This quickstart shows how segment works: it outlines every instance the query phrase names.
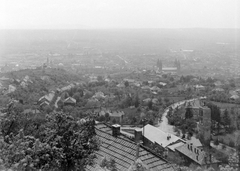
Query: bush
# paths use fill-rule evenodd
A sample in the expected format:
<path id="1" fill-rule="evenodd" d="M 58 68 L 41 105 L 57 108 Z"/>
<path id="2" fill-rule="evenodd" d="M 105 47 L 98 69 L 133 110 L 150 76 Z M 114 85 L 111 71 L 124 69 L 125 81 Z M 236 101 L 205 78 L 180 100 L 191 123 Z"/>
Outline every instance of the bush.
<path id="1" fill-rule="evenodd" d="M 219 143 L 218 139 L 215 139 L 214 141 L 214 145 L 217 145 L 215 146 L 219 145 Z"/>
<path id="2" fill-rule="evenodd" d="M 230 148 L 231 147 L 235 147 L 235 143 L 231 140 L 229 143 Z"/>
<path id="3" fill-rule="evenodd" d="M 223 144 L 222 147 L 222 149 L 226 149 L 226 145 Z"/>
<path id="4" fill-rule="evenodd" d="M 223 139 L 222 138 L 218 140 L 219 143 L 223 143 Z"/>

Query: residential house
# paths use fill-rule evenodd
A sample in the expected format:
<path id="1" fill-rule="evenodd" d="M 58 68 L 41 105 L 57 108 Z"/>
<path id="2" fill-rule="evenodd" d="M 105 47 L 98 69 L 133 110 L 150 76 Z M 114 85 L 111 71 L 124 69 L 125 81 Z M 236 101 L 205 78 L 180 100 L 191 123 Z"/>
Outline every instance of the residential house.
<path id="1" fill-rule="evenodd" d="M 99 116 L 105 116 L 108 112 L 110 119 L 110 121 L 114 122 L 113 121 L 119 124 L 121 124 L 124 116 L 126 114 L 122 111 L 114 111 L 107 109 L 103 109 L 99 112 Z"/>
<path id="2" fill-rule="evenodd" d="M 105 96 L 105 101 L 110 101 L 115 99 L 117 97 L 115 96 L 111 93 L 110 94 Z"/>
<path id="3" fill-rule="evenodd" d="M 110 119 L 113 123 L 114 120 L 115 122 L 121 124 L 124 116 L 126 114 L 122 111 L 112 111 L 114 112 L 110 113 Z"/>
<path id="4" fill-rule="evenodd" d="M 123 88 L 125 87 L 124 83 L 120 83 L 116 85 L 118 86 L 116 87 Z"/>
<path id="5" fill-rule="evenodd" d="M 21 87 L 26 88 L 28 84 L 26 82 L 22 81 L 20 84 Z"/>
<path id="6" fill-rule="evenodd" d="M 41 102 L 39 106 L 42 108 L 43 108 L 50 105 L 51 104 L 47 101 L 43 101 L 42 104 Z"/>
<path id="7" fill-rule="evenodd" d="M 164 159 L 148 148 L 140 144 L 139 138 L 137 132 L 134 140 L 133 140 L 124 135 L 120 131 L 120 125 L 115 124 L 111 127 L 107 125 L 103 124 L 96 124 L 95 127 L 96 135 L 100 142 L 100 149 L 95 152 L 97 158 L 95 159 L 96 164 L 92 166 L 87 166 L 86 171 L 97 171 L 103 160 L 104 159 L 108 159 L 108 160 L 112 159 L 115 161 L 116 169 L 119 171 L 124 171 L 131 170 L 134 164 L 135 163 L 140 161 L 145 167 L 152 171 L 174 171 L 175 169 L 172 164 L 169 163 Z"/>
<path id="8" fill-rule="evenodd" d="M 198 91 L 204 91 L 205 90 L 205 86 L 201 85 L 195 85 L 195 87 L 194 87 L 196 91 L 200 92 Z"/>
<path id="9" fill-rule="evenodd" d="M 142 101 L 146 104 L 147 104 L 151 101 L 153 100 L 151 98 L 147 98 Z"/>
<path id="10" fill-rule="evenodd" d="M 214 85 L 217 87 L 220 87 L 224 85 L 221 81 L 217 81 L 215 83 L 214 81 Z"/>
<path id="11" fill-rule="evenodd" d="M 153 144 L 157 145 L 164 150 L 168 150 L 168 146 L 170 146 L 177 143 L 181 142 L 184 143 L 185 141 L 178 137 L 172 134 L 167 133 L 151 125 L 148 124 L 142 128 L 142 131 L 144 139 L 144 145 L 149 146 L 153 145 Z"/>
<path id="12" fill-rule="evenodd" d="M 168 83 L 160 82 L 159 81 L 159 85 L 164 86 L 168 85 L 166 84 Z"/>
<path id="13" fill-rule="evenodd" d="M 55 95 L 55 92 L 53 91 L 48 94 L 41 97 L 38 101 L 38 103 L 41 105 L 39 106 L 43 106 L 40 104 L 48 104 L 49 105 L 53 99 Z M 47 102 L 48 103 L 43 103 L 43 102 Z"/>
<path id="14" fill-rule="evenodd" d="M 222 88 L 216 88 L 211 91 L 220 92 L 224 92 L 224 89 Z"/>
<path id="15" fill-rule="evenodd" d="M 149 86 L 154 86 L 152 85 L 156 82 L 154 81 L 147 81 Z"/>
<path id="16" fill-rule="evenodd" d="M 28 83 L 33 83 L 30 79 L 30 78 L 27 74 L 23 79 L 21 83 L 20 82 L 20 86 L 23 86 L 21 87 L 26 88 L 28 85 Z"/>
<path id="17" fill-rule="evenodd" d="M 89 83 L 94 82 L 98 82 L 97 76 L 93 75 L 90 75 L 92 76 L 89 76 Z"/>
<path id="18" fill-rule="evenodd" d="M 73 97 L 69 97 L 67 98 L 63 101 L 64 105 L 74 105 L 72 106 L 76 105 L 76 99 L 72 98 Z"/>
<path id="19" fill-rule="evenodd" d="M 159 103 L 159 102 L 157 98 L 153 98 L 152 101 L 153 105 L 154 103 L 155 105 Z"/>
<path id="20" fill-rule="evenodd" d="M 17 88 L 15 86 L 11 85 L 9 85 L 8 88 L 7 94 L 10 93 L 14 92 Z"/>
<path id="21" fill-rule="evenodd" d="M 36 114 L 40 114 L 40 111 L 37 109 L 26 109 L 22 112 L 25 114 L 30 114 L 28 113 Z"/>
<path id="22" fill-rule="evenodd" d="M 236 100 L 239 99 L 239 95 L 233 95 L 229 98 L 232 100 Z"/>
<path id="23" fill-rule="evenodd" d="M 145 91 L 149 91 L 151 87 L 147 86 L 142 86 L 141 89 L 143 89 Z"/>
<path id="24" fill-rule="evenodd" d="M 185 104 L 185 111 L 186 109 L 185 117 L 189 117 L 187 116 L 188 114 L 188 112 L 190 112 L 194 119 L 197 120 L 199 119 L 200 113 L 202 112 L 201 108 L 202 110 L 202 103 L 199 99 L 195 99 L 197 100 L 189 101 Z"/>
<path id="25" fill-rule="evenodd" d="M 141 85 L 141 83 L 137 82 L 133 83 L 133 86 L 138 87 L 142 86 Z"/>
<path id="26" fill-rule="evenodd" d="M 49 76 L 41 76 L 40 78 L 43 80 L 47 81 L 51 79 L 50 78 Z"/>
<path id="27" fill-rule="evenodd" d="M 74 84 L 69 84 L 69 85 L 64 87 L 60 89 L 60 92 L 63 92 L 71 89 L 72 88 L 76 87 L 75 86 Z"/>
<path id="28" fill-rule="evenodd" d="M 29 79 L 31 78 L 27 75 L 23 78 L 23 82 L 29 83 L 27 82 L 34 83 Z"/>
<path id="29" fill-rule="evenodd" d="M 101 99 L 105 99 L 104 93 L 102 92 L 96 92 L 93 96 L 92 98 L 95 98 L 99 100 Z"/>
<path id="30" fill-rule="evenodd" d="M 130 84 L 128 85 L 132 85 L 136 82 L 135 81 L 134 79 L 123 79 L 124 82 L 128 81 L 127 82 Z"/>
<path id="31" fill-rule="evenodd" d="M 217 167 L 220 163 L 220 161 L 216 160 L 213 156 L 204 152 L 203 149 L 199 149 L 199 148 L 191 144 L 187 143 L 183 145 L 176 148 L 175 150 L 184 158 L 185 162 L 189 165 L 192 163 L 197 164 L 195 165 L 210 167 L 208 166 Z"/>
<path id="32" fill-rule="evenodd" d="M 152 91 L 157 92 L 161 92 L 161 89 L 159 87 L 155 86 L 154 86 L 149 89 Z"/>

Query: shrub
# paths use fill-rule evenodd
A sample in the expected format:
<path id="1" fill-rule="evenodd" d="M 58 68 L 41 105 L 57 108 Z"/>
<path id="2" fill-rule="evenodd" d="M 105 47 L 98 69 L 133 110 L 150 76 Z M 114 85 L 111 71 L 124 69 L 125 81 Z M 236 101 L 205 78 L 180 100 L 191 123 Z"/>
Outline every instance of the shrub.
<path id="1" fill-rule="evenodd" d="M 230 148 L 231 147 L 235 147 L 235 143 L 231 140 L 229 143 Z"/>
<path id="2" fill-rule="evenodd" d="M 219 145 L 219 143 L 218 139 L 215 139 L 214 141 L 214 145 L 217 145 L 215 146 Z"/>

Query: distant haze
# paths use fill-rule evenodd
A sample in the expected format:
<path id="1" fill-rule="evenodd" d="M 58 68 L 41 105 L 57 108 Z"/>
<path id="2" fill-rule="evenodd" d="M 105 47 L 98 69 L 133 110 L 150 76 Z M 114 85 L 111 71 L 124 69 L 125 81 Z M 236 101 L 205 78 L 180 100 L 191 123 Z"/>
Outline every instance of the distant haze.
<path id="1" fill-rule="evenodd" d="M 82 29 L 117 28 L 195 28 L 240 28 L 240 0 L 0 0 L 0 29 Z"/>

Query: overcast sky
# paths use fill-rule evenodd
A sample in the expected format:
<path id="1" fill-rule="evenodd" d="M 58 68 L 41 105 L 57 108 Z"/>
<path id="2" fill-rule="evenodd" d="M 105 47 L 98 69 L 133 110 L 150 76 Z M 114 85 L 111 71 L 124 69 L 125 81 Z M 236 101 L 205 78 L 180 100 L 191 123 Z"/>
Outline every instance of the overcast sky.
<path id="1" fill-rule="evenodd" d="M 207 28 L 240 28 L 240 0 L 0 0 L 0 29 L 57 29 L 106 28 L 190 28 L 194 27 Z"/>

